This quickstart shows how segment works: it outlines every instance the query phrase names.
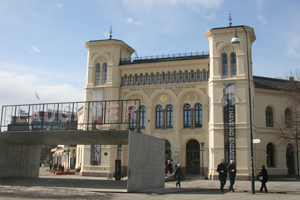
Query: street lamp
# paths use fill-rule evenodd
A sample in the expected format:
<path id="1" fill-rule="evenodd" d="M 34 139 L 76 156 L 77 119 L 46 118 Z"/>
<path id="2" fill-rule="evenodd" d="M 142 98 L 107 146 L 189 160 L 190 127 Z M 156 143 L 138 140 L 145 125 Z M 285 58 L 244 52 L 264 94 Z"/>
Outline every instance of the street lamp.
<path id="1" fill-rule="evenodd" d="M 201 176 L 204 177 L 204 173 L 203 160 L 203 152 L 206 150 L 203 149 L 205 144 L 203 141 L 201 144 L 201 149 L 200 150 L 202 153 L 201 158 L 202 156 L 202 167 L 201 172 L 202 170 Z"/>
<path id="2" fill-rule="evenodd" d="M 250 160 L 251 168 L 251 178 L 252 194 L 255 194 L 254 177 L 254 172 L 253 155 L 253 135 L 252 124 L 252 120 L 251 97 L 250 77 L 250 71 L 249 60 L 248 45 L 248 41 L 247 32 L 244 26 L 236 26 L 235 29 L 235 36 L 232 38 L 231 43 L 235 44 L 239 44 L 241 42 L 239 37 L 237 35 L 237 28 L 240 27 L 245 31 L 246 37 L 247 58 L 248 78 L 248 83 L 249 101 L 249 106 L 250 124 L 250 142 L 251 156 Z"/>

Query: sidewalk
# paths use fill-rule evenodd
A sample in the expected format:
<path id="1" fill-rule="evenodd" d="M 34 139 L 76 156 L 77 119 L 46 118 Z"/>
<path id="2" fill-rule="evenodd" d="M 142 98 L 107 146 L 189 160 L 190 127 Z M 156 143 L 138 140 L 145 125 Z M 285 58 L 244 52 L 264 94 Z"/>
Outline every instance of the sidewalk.
<path id="1" fill-rule="evenodd" d="M 228 192 L 229 180 L 225 186 L 225 192 L 221 194 L 219 187 L 219 181 L 213 180 L 198 180 L 190 179 L 184 180 L 181 184 L 182 188 L 176 188 L 175 181 L 165 182 L 165 188 L 154 189 L 141 191 L 137 193 L 124 193 L 126 190 L 126 181 L 109 181 L 102 177 L 89 177 L 77 175 L 55 175 L 49 172 L 46 172 L 46 168 L 41 168 L 40 179 L 20 178 L 16 178 L 0 179 L 0 200 L 31 199 L 45 199 L 49 200 L 53 199 L 106 199 L 121 200 L 142 199 L 144 200 L 149 199 L 174 200 L 178 199 L 182 200 L 197 199 L 231 199 L 255 199 L 270 200 L 284 198 L 290 200 L 300 200 L 300 182 L 295 180 L 291 181 L 272 181 L 267 183 L 269 194 L 259 192 L 260 184 L 257 180 L 255 183 L 255 190 L 256 194 L 252 194 L 251 185 L 251 181 L 236 181 L 234 187 L 236 192 Z"/>

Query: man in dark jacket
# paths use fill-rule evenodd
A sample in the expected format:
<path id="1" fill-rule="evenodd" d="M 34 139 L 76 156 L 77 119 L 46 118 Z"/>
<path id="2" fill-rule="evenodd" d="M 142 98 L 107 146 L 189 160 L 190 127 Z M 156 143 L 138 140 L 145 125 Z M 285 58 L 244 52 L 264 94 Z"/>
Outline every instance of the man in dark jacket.
<path id="1" fill-rule="evenodd" d="M 229 165 L 228 166 L 227 170 L 229 174 L 230 182 L 229 190 L 233 192 L 234 192 L 233 186 L 235 182 L 236 172 L 236 166 L 233 160 L 231 160 Z"/>
<path id="2" fill-rule="evenodd" d="M 266 168 L 265 170 L 265 165 L 261 165 L 261 168 L 258 175 L 259 176 L 259 180 L 261 183 L 261 185 L 260 192 L 264 191 L 262 190 L 265 189 L 265 192 L 268 193 L 267 186 L 266 188 L 266 184 L 268 181 L 268 174 Z"/>
<path id="3" fill-rule="evenodd" d="M 226 183 L 227 173 L 227 167 L 226 167 L 224 159 L 222 159 L 220 164 L 219 164 L 217 168 L 217 172 L 219 172 L 220 188 L 222 193 L 223 191 L 224 193 L 223 189 Z"/>
<path id="4" fill-rule="evenodd" d="M 176 183 L 176 188 L 179 184 L 180 189 L 181 187 L 181 183 L 180 185 L 181 180 L 184 176 L 183 177 L 182 167 L 181 169 L 180 164 L 178 164 L 178 168 L 177 166 L 175 173 L 175 178 L 179 179 L 178 180 Z"/>

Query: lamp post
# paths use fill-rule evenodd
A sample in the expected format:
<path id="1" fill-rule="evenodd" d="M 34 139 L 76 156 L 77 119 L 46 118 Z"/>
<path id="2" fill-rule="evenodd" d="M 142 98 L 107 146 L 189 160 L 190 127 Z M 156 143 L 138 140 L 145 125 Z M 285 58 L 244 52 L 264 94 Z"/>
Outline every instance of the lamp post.
<path id="1" fill-rule="evenodd" d="M 239 37 L 237 35 L 237 28 L 240 27 L 245 31 L 246 39 L 247 57 L 248 78 L 248 84 L 249 100 L 249 104 L 250 130 L 250 148 L 251 154 L 250 158 L 251 172 L 251 178 L 252 194 L 255 194 L 254 177 L 254 173 L 253 154 L 253 134 L 252 125 L 252 121 L 251 96 L 250 76 L 250 69 L 249 60 L 248 45 L 248 41 L 247 32 L 244 26 L 236 26 L 235 29 L 235 36 L 232 38 L 231 43 L 235 44 L 239 44 L 241 42 Z"/>
<path id="2" fill-rule="evenodd" d="M 201 149 L 200 150 L 202 153 L 201 158 L 202 156 L 202 163 L 201 172 L 201 176 L 204 177 L 204 170 L 203 157 L 203 152 L 206 150 L 203 149 L 205 144 L 203 141 L 201 144 Z"/>

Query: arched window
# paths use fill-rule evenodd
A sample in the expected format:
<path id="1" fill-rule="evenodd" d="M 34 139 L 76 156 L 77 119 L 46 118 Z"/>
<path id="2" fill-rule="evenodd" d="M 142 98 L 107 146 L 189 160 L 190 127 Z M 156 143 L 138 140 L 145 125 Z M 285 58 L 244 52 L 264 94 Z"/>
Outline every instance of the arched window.
<path id="1" fill-rule="evenodd" d="M 99 63 L 97 63 L 96 68 L 96 73 L 95 78 L 96 84 L 100 84 L 101 72 L 101 67 Z"/>
<path id="2" fill-rule="evenodd" d="M 145 106 L 142 106 L 140 109 L 140 127 L 141 129 L 145 129 L 146 115 L 146 110 Z"/>
<path id="3" fill-rule="evenodd" d="M 191 127 L 191 106 L 188 104 L 187 103 L 184 107 L 184 128 L 188 128 Z"/>
<path id="4" fill-rule="evenodd" d="M 162 74 L 162 83 L 166 83 L 166 75 L 164 71 Z"/>
<path id="5" fill-rule="evenodd" d="M 157 84 L 160 84 L 160 79 L 161 81 L 160 77 L 161 79 L 160 74 L 161 73 L 157 73 Z"/>
<path id="6" fill-rule="evenodd" d="M 136 115 L 135 110 L 136 112 L 136 107 L 133 106 L 129 108 L 130 112 L 129 113 L 129 129 L 133 129 L 136 128 Z"/>
<path id="7" fill-rule="evenodd" d="M 177 83 L 177 72 L 176 71 L 172 74 L 174 74 L 174 83 Z"/>
<path id="8" fill-rule="evenodd" d="M 144 85 L 144 75 L 142 74 L 140 75 L 141 79 L 140 82 L 141 80 L 140 84 L 143 85 Z"/>
<path id="9" fill-rule="evenodd" d="M 287 108 L 285 111 L 285 122 L 286 128 L 292 128 L 292 123 L 293 125 L 292 120 L 292 114 L 291 110 Z"/>
<path id="10" fill-rule="evenodd" d="M 173 107 L 174 106 L 171 105 L 167 106 L 167 118 L 166 123 L 167 121 L 166 127 L 169 128 L 173 128 Z"/>
<path id="11" fill-rule="evenodd" d="M 183 82 L 183 72 L 182 71 L 178 72 L 180 73 L 179 76 L 179 80 L 180 78 L 179 82 Z"/>
<path id="12" fill-rule="evenodd" d="M 195 127 L 202 127 L 202 106 L 201 104 L 197 104 L 195 107 Z"/>
<path id="13" fill-rule="evenodd" d="M 161 107 L 160 105 L 156 107 L 156 128 L 163 128 L 163 114 L 162 105 Z"/>
<path id="14" fill-rule="evenodd" d="M 195 74 L 193 69 L 191 72 L 191 81 L 194 82 L 195 80 Z"/>
<path id="15" fill-rule="evenodd" d="M 207 79 L 207 74 L 205 68 L 203 71 L 203 81 L 206 81 Z"/>
<path id="16" fill-rule="evenodd" d="M 134 76 L 130 75 L 130 85 L 133 85 L 133 77 Z"/>
<path id="17" fill-rule="evenodd" d="M 273 127 L 273 112 L 272 108 L 268 107 L 266 109 L 266 126 L 269 127 Z"/>
<path id="18" fill-rule="evenodd" d="M 127 87 L 128 83 L 128 77 L 129 76 L 125 75 L 125 84 Z"/>
<path id="19" fill-rule="evenodd" d="M 168 83 L 171 83 L 172 81 L 172 77 L 171 72 L 168 72 Z"/>
<path id="20" fill-rule="evenodd" d="M 189 72 L 187 71 L 185 71 L 185 82 L 189 82 Z"/>
<path id="21" fill-rule="evenodd" d="M 223 54 L 222 55 L 222 75 L 224 76 L 228 76 L 228 67 L 227 54 L 225 53 Z"/>
<path id="22" fill-rule="evenodd" d="M 139 85 L 139 79 L 137 73 L 135 76 L 135 85 Z"/>
<path id="23" fill-rule="evenodd" d="M 200 70 L 197 70 L 197 81 L 201 81 L 201 74 Z"/>
<path id="24" fill-rule="evenodd" d="M 231 53 L 231 75 L 234 76 L 237 74 L 236 59 L 236 54 L 235 53 Z"/>
<path id="25" fill-rule="evenodd" d="M 149 84 L 149 74 L 147 72 L 146 77 L 146 84 Z"/>
<path id="26" fill-rule="evenodd" d="M 105 83 L 107 82 L 107 63 L 104 63 L 103 66 L 103 80 L 102 78 L 104 84 Z"/>
<path id="27" fill-rule="evenodd" d="M 267 155 L 267 167 L 275 167 L 275 149 L 273 144 L 271 143 L 270 142 L 267 146 L 267 153 L 266 151 Z"/>
<path id="28" fill-rule="evenodd" d="M 155 84 L 155 76 L 153 72 L 151 75 L 151 84 Z"/>

